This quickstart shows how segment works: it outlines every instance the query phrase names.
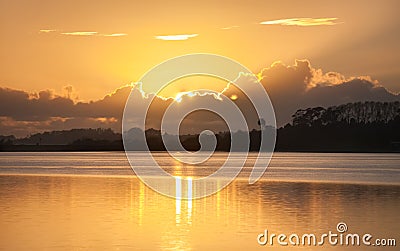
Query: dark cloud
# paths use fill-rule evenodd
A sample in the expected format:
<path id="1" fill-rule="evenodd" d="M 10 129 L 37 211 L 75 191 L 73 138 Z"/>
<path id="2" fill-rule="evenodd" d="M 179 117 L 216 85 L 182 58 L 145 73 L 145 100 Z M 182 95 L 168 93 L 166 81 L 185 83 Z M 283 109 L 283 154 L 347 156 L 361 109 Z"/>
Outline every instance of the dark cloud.
<path id="1" fill-rule="evenodd" d="M 125 103 L 132 90 L 132 86 L 125 86 L 97 101 L 85 102 L 76 102 L 71 97 L 72 87 L 66 89 L 67 95 L 63 96 L 57 95 L 52 91 L 46 90 L 35 93 L 28 93 L 24 91 L 5 88 L 0 88 L 0 135 L 12 134 L 21 136 L 40 131 L 69 129 L 74 128 L 109 127 L 117 131 L 121 131 L 121 121 Z M 322 106 L 326 107 L 345 103 L 363 101 L 391 101 L 400 100 L 400 95 L 391 93 L 374 81 L 367 77 L 351 78 L 346 78 L 339 73 L 329 72 L 325 74 L 319 69 L 314 69 L 307 60 L 297 60 L 292 67 L 279 62 L 260 72 L 261 82 L 267 91 L 274 106 L 278 127 L 290 122 L 291 116 L 297 109 L 315 106 Z M 194 133 L 210 125 L 215 131 L 227 129 L 225 123 L 219 117 L 208 112 L 197 112 L 187 117 L 182 123 L 185 133 Z M 233 95 L 238 96 L 234 101 L 243 112 L 251 128 L 257 128 L 257 117 L 249 99 L 238 89 L 232 85 L 224 94 L 229 97 Z M 165 110 L 173 101 L 155 97 L 150 107 L 150 111 L 146 121 L 146 127 L 159 128 L 161 120 Z M 215 99 L 212 95 L 207 96 L 183 97 L 180 105 L 195 107 L 204 103 L 219 105 L 221 101 Z M 133 89 L 134 105 L 138 111 L 149 104 L 151 97 L 144 99 L 138 89 Z M 246 78 L 240 81 L 248 81 Z"/>
<path id="2" fill-rule="evenodd" d="M 59 130 L 75 128 L 82 128 L 109 127 L 119 131 L 121 127 L 120 122 L 125 102 L 131 90 L 128 86 L 117 90 L 113 94 L 105 96 L 103 99 L 92 102 L 74 102 L 71 98 L 59 96 L 48 90 L 32 94 L 23 91 L 4 88 L 0 88 L 0 134 L 14 134 L 18 136 L 25 136 L 30 133 L 49 130 Z"/>
<path id="3" fill-rule="evenodd" d="M 376 81 L 372 81 L 369 77 L 365 77 L 351 78 L 347 79 L 339 73 L 331 72 L 323 74 L 321 70 L 312 68 L 310 64 L 307 60 L 297 60 L 294 66 L 287 66 L 281 63 L 275 64 L 270 67 L 262 71 L 262 78 L 261 82 L 268 92 L 275 109 L 278 127 L 290 121 L 292 115 L 297 109 L 315 106 L 321 106 L 325 107 L 360 101 L 391 101 L 400 100 L 400 95 L 389 92 Z"/>
<path id="4" fill-rule="evenodd" d="M 1 103 L 0 112 L 0 116 L 10 117 L 19 121 L 37 121 L 46 120 L 52 117 L 61 117 L 65 118 L 78 117 L 92 118 L 105 117 L 121 117 L 125 101 L 129 94 L 131 89 L 130 87 L 127 87 L 118 89 L 113 93 L 104 97 L 103 99 L 92 102 L 79 102 L 75 103 L 71 98 L 59 96 L 48 90 L 42 91 L 38 93 L 30 94 L 26 92 L 18 90 L 14 90 L 6 88 L 0 88 L 0 97 Z"/>

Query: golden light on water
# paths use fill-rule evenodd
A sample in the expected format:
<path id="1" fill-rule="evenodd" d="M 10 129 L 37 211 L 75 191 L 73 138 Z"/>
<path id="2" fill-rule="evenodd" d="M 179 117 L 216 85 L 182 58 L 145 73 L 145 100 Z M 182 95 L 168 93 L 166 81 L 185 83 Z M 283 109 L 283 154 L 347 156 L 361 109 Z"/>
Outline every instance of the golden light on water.
<path id="1" fill-rule="evenodd" d="M 353 231 L 370 231 L 377 236 L 384 233 L 398 233 L 398 226 L 389 222 L 398 220 L 398 201 L 394 198 L 399 194 L 396 186 L 372 186 L 312 183 L 280 182 L 261 182 L 250 186 L 244 181 L 236 181 L 214 195 L 200 199 L 191 199 L 190 194 L 195 194 L 191 182 L 191 177 L 176 176 L 176 184 L 171 187 L 180 195 L 189 194 L 188 199 L 172 198 L 158 194 L 136 178 L 103 177 L 41 176 L 0 176 L 1 180 L 0 184 L 3 198 L 0 208 L 3 215 L 1 238 L 4 250 L 25 250 L 27 246 L 33 247 L 29 250 L 53 250 L 55 246 L 62 250 L 70 250 L 72 246 L 92 250 L 114 250 L 117 244 L 131 250 L 141 249 L 152 250 L 239 250 L 260 248 L 256 240 L 257 235 L 265 229 L 287 233 L 300 233 L 314 230 L 319 233 L 330 230 L 339 222 L 345 219 Z M 360 215 L 359 206 L 362 202 L 364 206 L 364 213 Z M 275 250 L 285 250 L 288 248 L 277 246 Z M 349 251 L 360 247 L 347 247 Z M 313 247 L 309 250 L 318 250 L 319 247 Z M 44 233 L 48 238 L 43 242 Z M 378 219 L 384 219 L 384 225 Z"/>
<path id="2" fill-rule="evenodd" d="M 182 187 L 181 177 L 175 177 L 176 181 L 176 188 L 175 186 L 176 194 L 175 198 L 176 202 L 176 224 L 178 224 L 180 223 L 181 207 L 181 203 L 182 189 L 181 185 Z"/>
<path id="3" fill-rule="evenodd" d="M 176 190 L 175 199 L 175 212 L 176 218 L 175 222 L 178 226 L 181 222 L 183 213 L 186 213 L 186 219 L 187 219 L 186 223 L 191 224 L 192 220 L 192 210 L 193 206 L 192 202 L 193 196 L 193 188 L 192 177 L 186 177 L 186 178 L 179 176 L 175 176 L 176 185 L 175 186 L 175 192 Z M 182 179 L 184 178 L 187 184 L 187 189 L 186 193 L 187 195 L 187 199 L 184 199 L 184 202 L 187 202 L 186 208 L 183 204 L 182 201 L 182 195 L 183 191 L 182 184 Z"/>
<path id="4" fill-rule="evenodd" d="M 187 205 L 188 211 L 187 215 L 188 223 L 192 224 L 191 223 L 192 211 L 192 203 L 193 193 L 192 178 L 190 177 L 187 178 L 188 182 L 188 191 L 187 189 L 188 195 Z"/>
<path id="5" fill-rule="evenodd" d="M 139 188 L 139 209 L 138 207 L 139 215 L 139 226 L 143 225 L 142 224 L 144 208 L 145 196 L 145 186 L 142 181 L 141 183 L 140 181 Z"/>

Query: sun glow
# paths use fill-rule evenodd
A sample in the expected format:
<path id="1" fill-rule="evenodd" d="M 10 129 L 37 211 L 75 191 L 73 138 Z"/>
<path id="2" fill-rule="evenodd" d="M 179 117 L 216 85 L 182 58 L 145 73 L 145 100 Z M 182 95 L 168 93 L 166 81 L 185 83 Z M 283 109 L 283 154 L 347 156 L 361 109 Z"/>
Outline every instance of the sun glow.
<path id="1" fill-rule="evenodd" d="M 195 93 L 188 91 L 190 92 L 180 92 L 175 96 L 174 100 L 179 103 L 182 101 L 182 97 L 185 96 L 192 97 L 196 95 Z"/>

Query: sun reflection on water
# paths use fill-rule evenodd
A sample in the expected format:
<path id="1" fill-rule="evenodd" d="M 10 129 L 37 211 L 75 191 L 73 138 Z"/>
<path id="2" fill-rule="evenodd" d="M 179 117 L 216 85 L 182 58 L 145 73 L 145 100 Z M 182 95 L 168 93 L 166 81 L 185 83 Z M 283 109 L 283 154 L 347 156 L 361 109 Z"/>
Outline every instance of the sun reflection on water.
<path id="1" fill-rule="evenodd" d="M 187 223 L 190 224 L 192 223 L 192 211 L 193 205 L 192 201 L 193 197 L 193 188 L 192 177 L 185 177 L 183 180 L 183 177 L 179 176 L 175 176 L 176 185 L 175 186 L 175 192 L 176 190 L 175 197 L 175 201 L 176 201 L 175 205 L 176 211 L 175 209 L 176 219 L 176 225 L 179 225 L 181 222 L 181 215 L 187 214 L 186 215 Z M 186 203 L 186 207 L 185 208 L 185 203 L 182 203 L 183 192 L 182 184 L 186 184 L 186 193 L 187 199 L 183 199 Z"/>
<path id="2" fill-rule="evenodd" d="M 251 250 L 260 248 L 255 237 L 266 228 L 272 232 L 293 233 L 313 232 L 322 233 L 336 227 L 337 222 L 344 221 L 351 227 L 351 231 L 367 231 L 376 236 L 385 235 L 398 238 L 399 228 L 395 222 L 399 222 L 399 186 L 382 186 L 287 182 L 260 182 L 251 186 L 241 181 L 236 181 L 218 193 L 201 199 L 193 199 L 197 189 L 204 189 L 203 185 L 197 188 L 192 177 L 176 176 L 172 188 L 178 196 L 173 198 L 158 194 L 136 178 L 96 177 L 19 176 L 0 176 L 0 209 L 2 213 L 0 250 L 25 250 L 28 245 L 31 250 L 52 250 L 56 247 L 60 250 L 82 249 L 97 250 L 115 250 L 123 246 L 128 250 L 234 250 Z M 274 250 L 288 250 L 284 247 L 274 247 Z M 347 247 L 346 250 L 360 250 L 355 247 Z M 310 250 L 319 250 L 320 247 L 311 247 Z M 163 185 L 164 180 L 160 179 L 158 184 Z M 360 215 L 360 205 L 364 212 Z M 43 233 L 47 239 L 43 242 Z"/>

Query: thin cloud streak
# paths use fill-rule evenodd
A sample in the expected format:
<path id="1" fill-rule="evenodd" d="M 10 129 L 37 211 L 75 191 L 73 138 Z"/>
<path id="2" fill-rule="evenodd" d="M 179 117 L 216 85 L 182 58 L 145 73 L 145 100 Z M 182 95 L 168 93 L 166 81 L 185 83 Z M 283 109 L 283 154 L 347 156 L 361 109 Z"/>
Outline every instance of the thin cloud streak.
<path id="1" fill-rule="evenodd" d="M 233 25 L 235 26 L 231 26 L 220 28 L 223 30 L 228 30 L 238 28 L 241 26 Z"/>
<path id="2" fill-rule="evenodd" d="M 65 35 L 80 36 L 91 36 L 99 34 L 97 33 L 99 32 L 89 31 L 78 31 L 76 32 L 64 32 L 60 34 Z"/>
<path id="3" fill-rule="evenodd" d="M 260 24 L 265 25 L 273 25 L 294 26 L 315 26 L 330 25 L 328 26 L 340 24 L 343 22 L 337 22 L 335 21 L 339 19 L 334 17 L 332 18 L 294 18 L 284 19 L 272 20 L 260 22 Z"/>
<path id="4" fill-rule="evenodd" d="M 102 34 L 99 36 L 111 37 L 115 37 L 126 36 L 129 34 L 123 33 L 115 33 L 111 34 Z"/>
<path id="5" fill-rule="evenodd" d="M 177 41 L 188 40 L 189 38 L 193 38 L 198 36 L 198 34 L 182 34 L 178 35 L 163 35 L 155 36 L 155 38 L 159 40 L 170 41 Z"/>
<path id="6" fill-rule="evenodd" d="M 45 33 L 56 32 L 56 30 L 54 29 L 42 29 L 38 31 L 41 33 Z"/>
<path id="7" fill-rule="evenodd" d="M 70 32 L 60 32 L 58 33 L 62 35 L 73 36 L 92 36 L 109 37 L 117 37 L 126 36 L 129 34 L 123 33 L 116 33 L 104 34 L 94 31 L 74 31 Z M 38 31 L 40 32 L 38 33 L 46 33 L 57 32 L 57 30 L 53 29 L 42 29 Z"/>

